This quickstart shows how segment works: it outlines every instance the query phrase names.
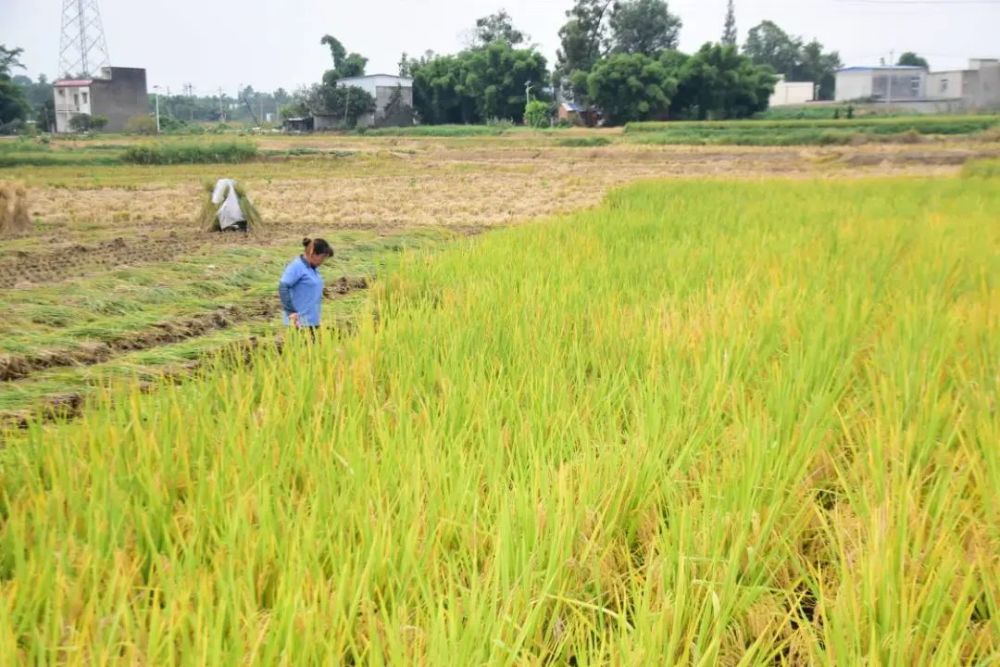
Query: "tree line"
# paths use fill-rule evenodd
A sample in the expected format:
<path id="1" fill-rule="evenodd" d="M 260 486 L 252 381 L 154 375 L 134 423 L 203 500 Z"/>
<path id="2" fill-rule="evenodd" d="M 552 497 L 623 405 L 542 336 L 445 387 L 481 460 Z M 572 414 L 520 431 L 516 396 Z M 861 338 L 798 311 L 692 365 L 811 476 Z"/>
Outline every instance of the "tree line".
<path id="1" fill-rule="evenodd" d="M 600 114 L 605 123 L 615 125 L 647 119 L 717 119 L 744 118 L 766 109 L 779 75 L 790 81 L 815 82 L 820 101 L 834 97 L 835 73 L 842 65 L 838 52 L 786 32 L 773 21 L 764 21 L 750 29 L 740 47 L 733 0 L 729 2 L 719 41 L 705 44 L 692 54 L 677 50 L 683 21 L 670 11 L 666 0 L 574 0 L 559 31 L 559 46 L 553 67 L 504 9 L 477 20 L 467 47 L 454 54 L 401 55 L 398 74 L 413 78 L 413 114 L 425 124 L 475 124 L 499 120 L 548 124 L 556 101 L 571 103 L 591 120 Z M 364 89 L 340 84 L 342 79 L 364 75 L 368 58 L 348 50 L 337 38 L 326 34 L 320 43 L 329 49 L 332 65 L 315 85 L 290 93 L 282 89 L 264 94 L 246 86 L 234 99 L 220 92 L 217 96 L 161 95 L 162 122 L 169 129 L 203 121 L 262 122 L 268 113 L 289 117 L 321 114 L 333 117 L 340 125 L 352 128 L 360 117 L 375 110 L 375 101 Z M 22 50 L 0 47 L 0 132 L 32 117 L 40 127 L 48 127 L 53 119 L 51 85 L 43 75 L 36 81 L 15 74 Z M 926 66 L 926 61 L 909 51 L 897 63 Z"/>

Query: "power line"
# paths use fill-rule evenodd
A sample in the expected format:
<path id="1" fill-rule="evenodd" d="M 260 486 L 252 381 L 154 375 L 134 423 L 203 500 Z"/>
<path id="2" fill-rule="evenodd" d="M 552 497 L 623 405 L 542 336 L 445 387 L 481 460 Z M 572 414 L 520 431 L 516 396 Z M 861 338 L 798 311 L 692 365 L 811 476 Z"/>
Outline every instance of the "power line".
<path id="1" fill-rule="evenodd" d="M 1000 0 L 834 0 L 839 3 L 887 5 L 955 5 L 961 4 L 972 5 L 1000 5 Z"/>

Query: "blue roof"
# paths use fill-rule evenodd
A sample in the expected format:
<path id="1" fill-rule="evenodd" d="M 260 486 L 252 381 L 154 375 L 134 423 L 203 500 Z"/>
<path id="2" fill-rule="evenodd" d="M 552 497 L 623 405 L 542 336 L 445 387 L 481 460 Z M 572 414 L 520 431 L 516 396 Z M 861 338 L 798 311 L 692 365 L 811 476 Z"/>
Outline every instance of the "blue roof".
<path id="1" fill-rule="evenodd" d="M 859 66 L 842 68 L 837 70 L 837 72 L 863 71 L 884 70 L 925 70 L 926 68 L 919 66 L 907 66 L 897 65 L 895 66 Z"/>

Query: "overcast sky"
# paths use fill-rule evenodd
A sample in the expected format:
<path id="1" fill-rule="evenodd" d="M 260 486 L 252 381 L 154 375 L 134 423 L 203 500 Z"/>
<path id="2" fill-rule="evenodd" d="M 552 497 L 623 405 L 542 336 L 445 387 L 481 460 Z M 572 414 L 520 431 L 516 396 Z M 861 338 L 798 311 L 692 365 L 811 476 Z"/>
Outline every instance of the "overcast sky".
<path id="1" fill-rule="evenodd" d="M 400 53 L 449 53 L 462 49 L 476 18 L 506 7 L 518 27 L 529 35 L 553 64 L 560 29 L 572 0 L 231 0 L 99 0 L 112 65 L 147 68 L 149 85 L 159 84 L 178 94 L 185 83 L 192 83 L 197 94 L 210 94 L 222 87 L 232 95 L 241 83 L 259 90 L 292 89 L 317 81 L 330 64 L 328 49 L 318 44 L 323 33 L 335 34 L 348 48 L 370 58 L 368 73 L 397 73 Z M 963 68 L 969 57 L 1000 57 L 1000 0 L 735 0 L 741 43 L 750 27 L 770 18 L 791 34 L 818 39 L 829 49 L 838 50 L 847 65 L 873 65 L 893 51 L 913 50 L 926 57 L 934 70 Z M 0 43 L 22 47 L 29 76 L 57 74 L 62 0 L 0 0 Z M 720 38 L 727 0 L 673 0 L 669 9 L 682 17 L 681 49 L 690 52 L 706 41 Z"/>

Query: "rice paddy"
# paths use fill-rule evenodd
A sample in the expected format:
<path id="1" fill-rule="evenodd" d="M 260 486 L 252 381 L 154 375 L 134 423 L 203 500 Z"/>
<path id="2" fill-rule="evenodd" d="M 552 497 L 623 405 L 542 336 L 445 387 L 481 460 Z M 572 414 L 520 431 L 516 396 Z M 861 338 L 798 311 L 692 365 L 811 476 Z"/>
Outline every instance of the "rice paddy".
<path id="1" fill-rule="evenodd" d="M 387 265 L 348 333 L 334 328 L 217 361 L 188 383 L 107 391 L 73 423 L 30 426 L 8 436 L 0 461 L 0 656 L 25 664 L 384 664 L 985 665 L 1000 657 L 1000 413 L 1000 193 L 992 167 L 981 166 L 960 177 L 660 180 L 615 191 L 598 206 L 426 250 L 403 251 Z"/>

